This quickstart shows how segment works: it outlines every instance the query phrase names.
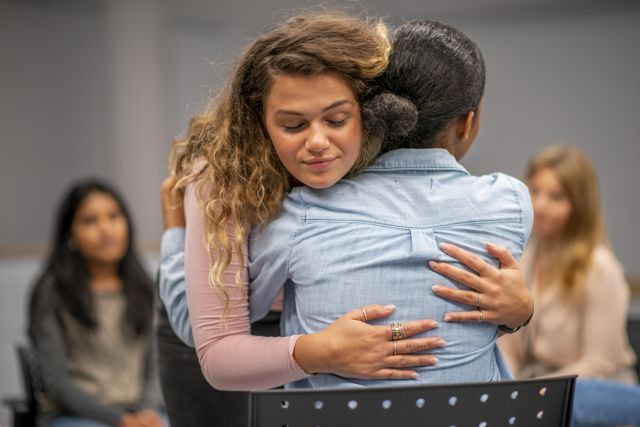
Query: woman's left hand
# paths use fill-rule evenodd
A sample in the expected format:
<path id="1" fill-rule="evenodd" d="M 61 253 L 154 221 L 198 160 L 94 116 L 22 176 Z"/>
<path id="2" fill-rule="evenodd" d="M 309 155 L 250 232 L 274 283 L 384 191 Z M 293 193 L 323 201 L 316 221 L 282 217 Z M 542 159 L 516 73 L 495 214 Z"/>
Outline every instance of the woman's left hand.
<path id="1" fill-rule="evenodd" d="M 506 248 L 489 243 L 486 247 L 489 253 L 500 261 L 500 269 L 495 268 L 476 255 L 451 244 L 442 244 L 441 249 L 447 254 L 468 267 L 477 274 L 468 271 L 451 265 L 447 263 L 431 261 L 429 264 L 434 271 L 470 288 L 472 290 L 460 290 L 441 285 L 432 286 L 434 293 L 450 300 L 476 307 L 476 310 L 446 313 L 444 321 L 463 322 L 487 322 L 499 325 L 505 325 L 512 329 L 521 326 L 532 316 L 534 307 L 533 296 L 526 286 L 523 275 L 516 260 Z"/>

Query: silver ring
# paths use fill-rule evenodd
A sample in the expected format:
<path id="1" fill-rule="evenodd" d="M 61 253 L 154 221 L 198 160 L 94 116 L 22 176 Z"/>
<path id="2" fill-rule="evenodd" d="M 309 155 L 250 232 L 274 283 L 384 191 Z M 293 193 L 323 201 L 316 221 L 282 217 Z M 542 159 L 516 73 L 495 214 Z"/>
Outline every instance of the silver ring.
<path id="1" fill-rule="evenodd" d="M 393 355 L 396 356 L 397 354 L 397 341 L 393 340 L 395 341 L 392 341 L 393 345 Z"/>
<path id="2" fill-rule="evenodd" d="M 362 311 L 364 317 L 364 321 L 366 322 L 368 321 L 368 317 L 364 307 L 361 307 L 361 311 Z"/>
<path id="3" fill-rule="evenodd" d="M 480 319 L 479 317 L 478 323 L 484 322 L 483 321 L 483 316 L 484 318 L 482 310 L 480 308 L 476 309 L 478 310 L 480 314 Z"/>
<path id="4" fill-rule="evenodd" d="M 481 297 L 480 293 L 476 291 L 477 296 L 477 300 L 475 306 L 479 308 L 481 304 Z"/>

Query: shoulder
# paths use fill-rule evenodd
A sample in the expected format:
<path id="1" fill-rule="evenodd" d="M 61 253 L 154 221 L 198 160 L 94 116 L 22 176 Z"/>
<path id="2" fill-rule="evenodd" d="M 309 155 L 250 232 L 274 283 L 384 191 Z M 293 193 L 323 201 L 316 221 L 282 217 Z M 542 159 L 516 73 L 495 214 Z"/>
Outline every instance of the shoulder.
<path id="1" fill-rule="evenodd" d="M 484 197 L 487 207 L 491 209 L 498 209 L 504 213 L 510 212 L 519 216 L 528 233 L 533 223 L 533 209 L 530 194 L 528 188 L 523 182 L 518 179 L 503 173 L 495 173 L 476 177 L 473 177 L 474 181 L 470 189 L 479 197 Z"/>
<path id="2" fill-rule="evenodd" d="M 594 250 L 591 258 L 590 265 L 585 280 L 585 285 L 587 293 L 593 297 L 612 299 L 614 295 L 618 295 L 626 299 L 629 297 L 630 290 L 624 274 L 623 268 L 619 261 L 610 248 L 603 244 L 599 244 Z"/>
<path id="3" fill-rule="evenodd" d="M 603 244 L 600 244 L 595 247 L 591 257 L 591 265 L 589 271 L 589 276 L 604 277 L 602 276 L 610 277 L 614 276 L 624 279 L 624 270 L 621 264 L 611 249 L 607 246 Z"/>
<path id="4" fill-rule="evenodd" d="M 477 177 L 478 182 L 497 191 L 511 192 L 515 197 L 520 198 L 525 197 L 529 198 L 529 191 L 527 186 L 523 182 L 516 178 L 500 172 L 494 173 Z"/>

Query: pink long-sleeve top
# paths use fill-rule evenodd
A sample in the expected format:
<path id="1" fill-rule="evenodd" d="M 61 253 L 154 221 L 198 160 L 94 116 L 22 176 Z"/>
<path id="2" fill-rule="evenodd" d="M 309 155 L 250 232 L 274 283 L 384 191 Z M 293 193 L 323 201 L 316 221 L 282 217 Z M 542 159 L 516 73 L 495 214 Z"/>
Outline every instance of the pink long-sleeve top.
<path id="1" fill-rule="evenodd" d="M 197 196 L 196 184 L 187 185 L 185 193 L 186 236 L 185 241 L 185 271 L 187 299 L 196 349 L 203 374 L 209 383 L 217 389 L 230 390 L 249 390 L 273 388 L 308 376 L 297 364 L 293 357 L 293 352 L 298 336 L 282 337 L 264 337 L 250 335 L 249 307 L 247 294 L 236 286 L 235 277 L 239 267 L 238 254 L 235 254 L 228 268 L 223 273 L 222 280 L 229 298 L 230 310 L 224 318 L 224 304 L 217 292 L 209 285 L 209 276 L 210 264 L 203 237 L 205 233 L 204 220 Z M 248 271 L 246 267 L 240 271 L 243 286 L 248 286 Z M 248 265 L 246 240 L 243 246 L 244 266 Z M 227 229 L 230 241 L 234 241 L 233 228 L 230 224 Z"/>

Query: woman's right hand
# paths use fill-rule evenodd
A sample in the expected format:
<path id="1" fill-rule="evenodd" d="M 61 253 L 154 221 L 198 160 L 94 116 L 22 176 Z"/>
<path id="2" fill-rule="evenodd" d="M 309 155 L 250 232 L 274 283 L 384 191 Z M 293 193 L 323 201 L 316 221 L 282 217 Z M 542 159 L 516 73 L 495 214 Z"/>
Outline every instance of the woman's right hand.
<path id="1" fill-rule="evenodd" d="M 434 329 L 439 325 L 434 320 L 419 320 L 402 323 L 404 339 L 396 340 L 396 355 L 394 355 L 394 343 L 391 338 L 391 325 L 382 326 L 368 325 L 365 321 L 387 317 L 394 311 L 394 306 L 368 305 L 348 312 L 322 331 L 314 334 L 304 335 L 298 338 L 294 351 L 294 359 L 306 373 L 330 373 L 346 377 L 365 379 L 417 379 L 417 372 L 407 368 L 433 365 L 437 363 L 437 358 L 428 354 L 415 355 L 411 353 L 443 347 L 446 342 L 440 337 L 418 338 L 406 339 L 414 335 Z"/>

